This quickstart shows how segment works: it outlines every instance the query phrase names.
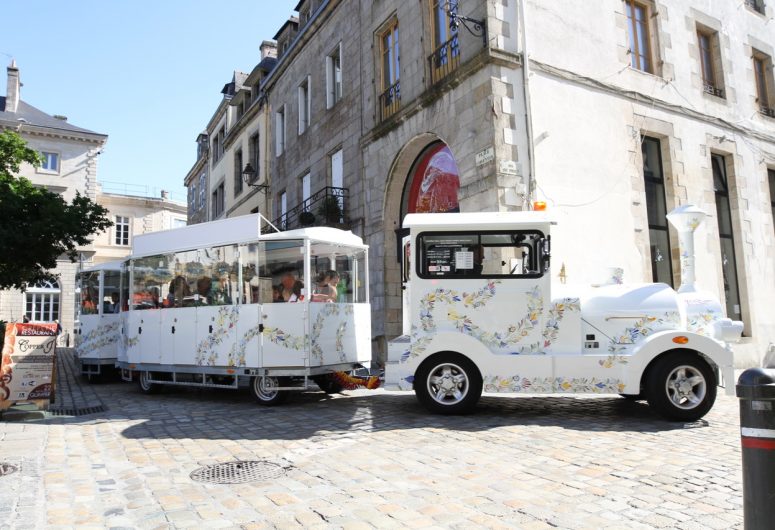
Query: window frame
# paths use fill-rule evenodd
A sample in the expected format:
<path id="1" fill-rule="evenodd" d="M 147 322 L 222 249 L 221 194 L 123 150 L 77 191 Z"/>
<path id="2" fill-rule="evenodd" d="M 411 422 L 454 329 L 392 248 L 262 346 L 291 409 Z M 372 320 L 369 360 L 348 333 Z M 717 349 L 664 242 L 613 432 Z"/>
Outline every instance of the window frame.
<path id="1" fill-rule="evenodd" d="M 297 88 L 298 118 L 298 135 L 304 134 L 309 127 L 311 122 L 311 75 L 307 75 Z"/>
<path id="2" fill-rule="evenodd" d="M 703 92 L 726 100 L 721 57 L 721 53 L 719 41 L 718 31 L 697 23 L 696 30 L 698 47 L 700 59 L 700 74 L 703 84 Z M 702 40 L 706 41 L 705 46 Z"/>
<path id="3" fill-rule="evenodd" d="M 661 224 L 653 224 L 648 220 L 652 217 L 650 214 L 655 207 L 658 212 L 661 205 L 663 212 L 668 212 L 667 197 L 667 183 L 665 177 L 662 144 L 663 139 L 643 133 L 641 141 L 642 153 L 648 142 L 655 142 L 658 156 L 658 168 L 652 170 L 652 175 L 646 175 L 646 157 L 642 154 L 642 172 L 644 181 L 645 203 L 647 214 L 647 222 L 649 233 L 649 252 L 651 265 L 652 279 L 653 283 L 665 283 L 674 288 L 675 282 L 672 259 L 672 243 L 670 235 L 669 223 L 666 218 L 661 219 Z M 657 231 L 665 234 L 667 243 L 667 255 L 662 257 L 667 263 L 668 267 L 669 281 L 664 281 L 659 274 L 656 257 L 651 255 L 651 247 L 656 246 L 651 236 L 651 231 Z M 653 204 L 649 201 L 650 191 L 654 191 L 662 186 L 662 192 L 658 198 L 662 204 Z M 659 177 L 655 176 L 658 171 Z"/>
<path id="4" fill-rule="evenodd" d="M 62 301 L 62 290 L 58 281 L 54 279 L 53 283 L 49 281 L 40 282 L 32 286 L 28 286 L 24 294 L 24 309 L 23 314 L 27 316 L 31 322 L 52 322 L 60 318 L 62 309 L 61 305 Z M 45 316 L 46 312 L 51 320 L 37 320 L 33 317 L 39 314 Z M 40 299 L 43 309 L 39 311 L 36 311 L 37 303 Z M 31 304 L 32 311 L 27 310 Z"/>
<path id="5" fill-rule="evenodd" d="M 113 246 L 131 246 L 131 218 L 128 216 L 114 215 L 114 229 Z M 124 227 L 123 233 L 120 227 Z"/>
<path id="6" fill-rule="evenodd" d="M 51 174 L 59 174 L 61 167 L 61 153 L 57 151 L 40 151 L 41 163 L 38 168 L 38 172 L 42 173 Z M 52 156 L 55 160 L 55 168 L 47 167 Z"/>
<path id="7" fill-rule="evenodd" d="M 775 83 L 772 76 L 773 63 L 772 57 L 767 54 L 756 49 L 752 49 L 752 55 L 756 102 L 759 113 L 775 119 Z"/>
<path id="8" fill-rule="evenodd" d="M 235 198 L 239 196 L 243 191 L 244 185 L 242 176 L 243 164 L 243 151 L 241 147 L 234 151 L 234 190 L 233 194 Z"/>
<path id="9" fill-rule="evenodd" d="M 275 156 L 278 157 L 284 153 L 286 145 L 286 105 L 282 105 L 275 113 Z"/>
<path id="10" fill-rule="evenodd" d="M 223 180 L 213 189 L 211 194 L 212 200 L 212 204 L 211 219 L 218 219 L 225 211 L 225 184 Z"/>
<path id="11" fill-rule="evenodd" d="M 343 98 L 343 72 L 342 49 L 342 42 L 340 41 L 326 57 L 326 108 L 330 109 L 337 105 Z M 337 71 L 335 68 L 335 58 L 338 58 L 338 80 L 337 77 Z"/>
<path id="12" fill-rule="evenodd" d="M 394 16 L 375 33 L 378 41 L 379 59 L 379 70 L 380 88 L 377 103 L 379 107 L 379 119 L 383 120 L 396 113 L 400 107 L 400 56 L 399 23 L 397 17 Z M 390 38 L 390 45 L 386 42 Z"/>
<path id="13" fill-rule="evenodd" d="M 549 236 L 539 229 L 520 229 L 516 230 L 467 230 L 443 231 L 433 230 L 421 231 L 414 239 L 416 251 L 415 262 L 415 272 L 418 278 L 430 280 L 451 280 L 494 279 L 505 279 L 520 280 L 541 278 L 548 273 L 551 256 L 544 254 L 541 249 L 541 241 L 550 242 Z M 425 253 L 425 246 L 423 242 L 424 237 L 443 236 L 457 236 L 461 237 L 478 236 L 479 245 L 483 245 L 480 237 L 489 235 L 506 235 L 510 236 L 525 235 L 537 235 L 535 248 L 537 272 L 525 274 L 484 274 L 483 272 L 459 275 L 429 275 L 423 271 L 423 260 Z M 499 247 L 505 248 L 508 246 L 500 245 Z M 484 245 L 494 247 L 497 245 Z M 512 247 L 520 247 L 516 244 Z"/>
<path id="14" fill-rule="evenodd" d="M 645 2 L 637 0 L 624 0 L 625 6 L 625 17 L 627 21 L 627 30 L 629 51 L 631 56 L 630 61 L 630 67 L 636 70 L 654 75 L 658 75 L 656 66 L 657 60 L 652 34 L 654 30 L 651 20 L 652 18 L 653 5 L 649 2 Z M 642 27 L 638 27 L 637 20 L 636 8 L 643 9 L 643 22 Z M 640 53 L 640 40 L 644 41 L 647 54 Z M 645 65 L 640 64 L 641 60 L 648 63 Z M 643 36 L 636 30 L 642 29 Z"/>

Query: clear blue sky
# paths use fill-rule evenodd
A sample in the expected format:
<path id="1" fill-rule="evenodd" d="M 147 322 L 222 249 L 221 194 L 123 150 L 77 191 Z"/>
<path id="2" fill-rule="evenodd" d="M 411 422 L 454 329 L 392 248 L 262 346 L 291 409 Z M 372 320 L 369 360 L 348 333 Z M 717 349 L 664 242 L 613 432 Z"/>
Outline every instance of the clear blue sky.
<path id="1" fill-rule="evenodd" d="M 149 186 L 149 191 L 169 189 L 175 198 L 185 199 L 183 180 L 196 158 L 196 136 L 203 130 L 221 99 L 221 87 L 231 80 L 234 69 L 250 72 L 260 59 L 260 43 L 271 39 L 292 12 L 298 0 L 234 0 L 227 2 L 197 0 L 2 0 L 0 7 L 0 60 L 3 65 L 0 94 L 5 95 L 5 67 L 15 58 L 22 82 L 21 99 L 47 113 L 65 115 L 73 125 L 109 135 L 108 142 L 99 162 L 98 180 Z"/>

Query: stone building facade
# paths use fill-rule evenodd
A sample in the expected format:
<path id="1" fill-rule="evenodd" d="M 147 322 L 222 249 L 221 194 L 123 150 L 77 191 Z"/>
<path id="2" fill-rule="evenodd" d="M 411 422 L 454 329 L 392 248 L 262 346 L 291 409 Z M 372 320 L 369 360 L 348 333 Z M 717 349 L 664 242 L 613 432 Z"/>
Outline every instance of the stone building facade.
<path id="1" fill-rule="evenodd" d="M 412 211 L 495 211 L 527 209 L 537 200 L 545 201 L 558 222 L 553 235 L 554 283 L 595 283 L 609 266 L 623 267 L 627 282 L 661 281 L 680 286 L 678 235 L 664 220 L 664 213 L 681 204 L 694 203 L 710 214 L 697 234 L 698 284 L 721 299 L 730 317 L 743 320 L 747 331 L 736 349 L 738 366 L 756 365 L 775 340 L 775 312 L 769 302 L 775 295 L 775 84 L 772 71 L 775 43 L 769 22 L 775 14 L 770 2 L 607 0 L 594 4 L 566 1 L 548 3 L 535 0 L 384 1 L 350 0 L 302 0 L 277 34 L 278 62 L 260 84 L 268 101 L 270 204 L 264 206 L 283 227 L 299 226 L 299 212 L 310 208 L 316 190 L 342 189 L 340 225 L 350 228 L 370 244 L 374 350 L 379 359 L 387 340 L 401 331 L 401 287 L 398 247 L 403 216 Z"/>
<path id="2" fill-rule="evenodd" d="M 24 163 L 19 174 L 37 185 L 59 194 L 69 203 L 77 192 L 95 201 L 97 190 L 97 160 L 108 136 L 73 125 L 63 116 L 46 114 L 22 100 L 19 69 L 13 61 L 7 69 L 7 87 L 6 96 L 0 99 L 0 130 L 10 129 L 18 132 L 31 148 L 40 152 L 44 159 L 43 166 L 36 168 Z M 28 287 L 25 293 L 15 290 L 0 291 L 0 319 L 8 321 L 21 321 L 25 315 L 33 321 L 48 321 L 59 320 L 66 335 L 71 330 L 74 316 L 75 274 L 79 263 L 72 263 L 65 255 L 57 261 L 57 267 L 52 271 L 56 281 Z M 83 259 L 90 259 L 94 252 L 93 244 L 77 248 Z"/>

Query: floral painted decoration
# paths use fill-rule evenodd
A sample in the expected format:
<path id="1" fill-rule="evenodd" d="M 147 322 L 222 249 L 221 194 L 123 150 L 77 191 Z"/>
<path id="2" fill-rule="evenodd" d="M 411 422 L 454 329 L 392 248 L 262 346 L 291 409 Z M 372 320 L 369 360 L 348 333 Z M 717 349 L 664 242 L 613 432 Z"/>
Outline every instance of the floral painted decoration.
<path id="1" fill-rule="evenodd" d="M 566 392 L 571 393 L 622 393 L 626 385 L 617 379 L 580 378 L 552 377 L 540 377 L 528 378 L 517 375 L 510 377 L 496 375 L 484 377 L 484 392 L 500 392 L 517 393 L 521 392 L 546 393 Z"/>
<path id="2" fill-rule="evenodd" d="M 204 365 L 213 366 L 218 364 L 218 357 L 217 346 L 223 343 L 232 330 L 236 325 L 239 319 L 239 306 L 221 306 L 218 311 L 215 321 L 213 332 L 208 334 L 207 337 L 200 342 L 196 350 L 195 357 L 195 363 L 200 366 Z"/>
<path id="3" fill-rule="evenodd" d="M 539 342 L 534 343 L 526 347 L 521 348 L 518 354 L 545 354 L 547 350 L 556 339 L 559 332 L 560 324 L 564 316 L 566 311 L 579 312 L 581 308 L 579 298 L 566 298 L 554 303 L 548 312 L 548 318 L 542 333 L 543 339 L 543 345 Z"/>

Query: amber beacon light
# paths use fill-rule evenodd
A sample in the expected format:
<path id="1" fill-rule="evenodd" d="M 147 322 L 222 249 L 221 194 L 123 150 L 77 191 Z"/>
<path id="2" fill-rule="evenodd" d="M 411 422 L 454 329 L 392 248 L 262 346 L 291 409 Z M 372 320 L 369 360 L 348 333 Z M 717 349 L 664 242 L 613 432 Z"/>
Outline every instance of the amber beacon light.
<path id="1" fill-rule="evenodd" d="M 533 210 L 536 211 L 545 211 L 546 209 L 546 202 L 544 201 L 535 201 L 533 204 Z"/>
<path id="2" fill-rule="evenodd" d="M 672 339 L 673 343 L 682 344 L 686 344 L 689 342 L 689 338 L 685 336 L 677 336 Z"/>

